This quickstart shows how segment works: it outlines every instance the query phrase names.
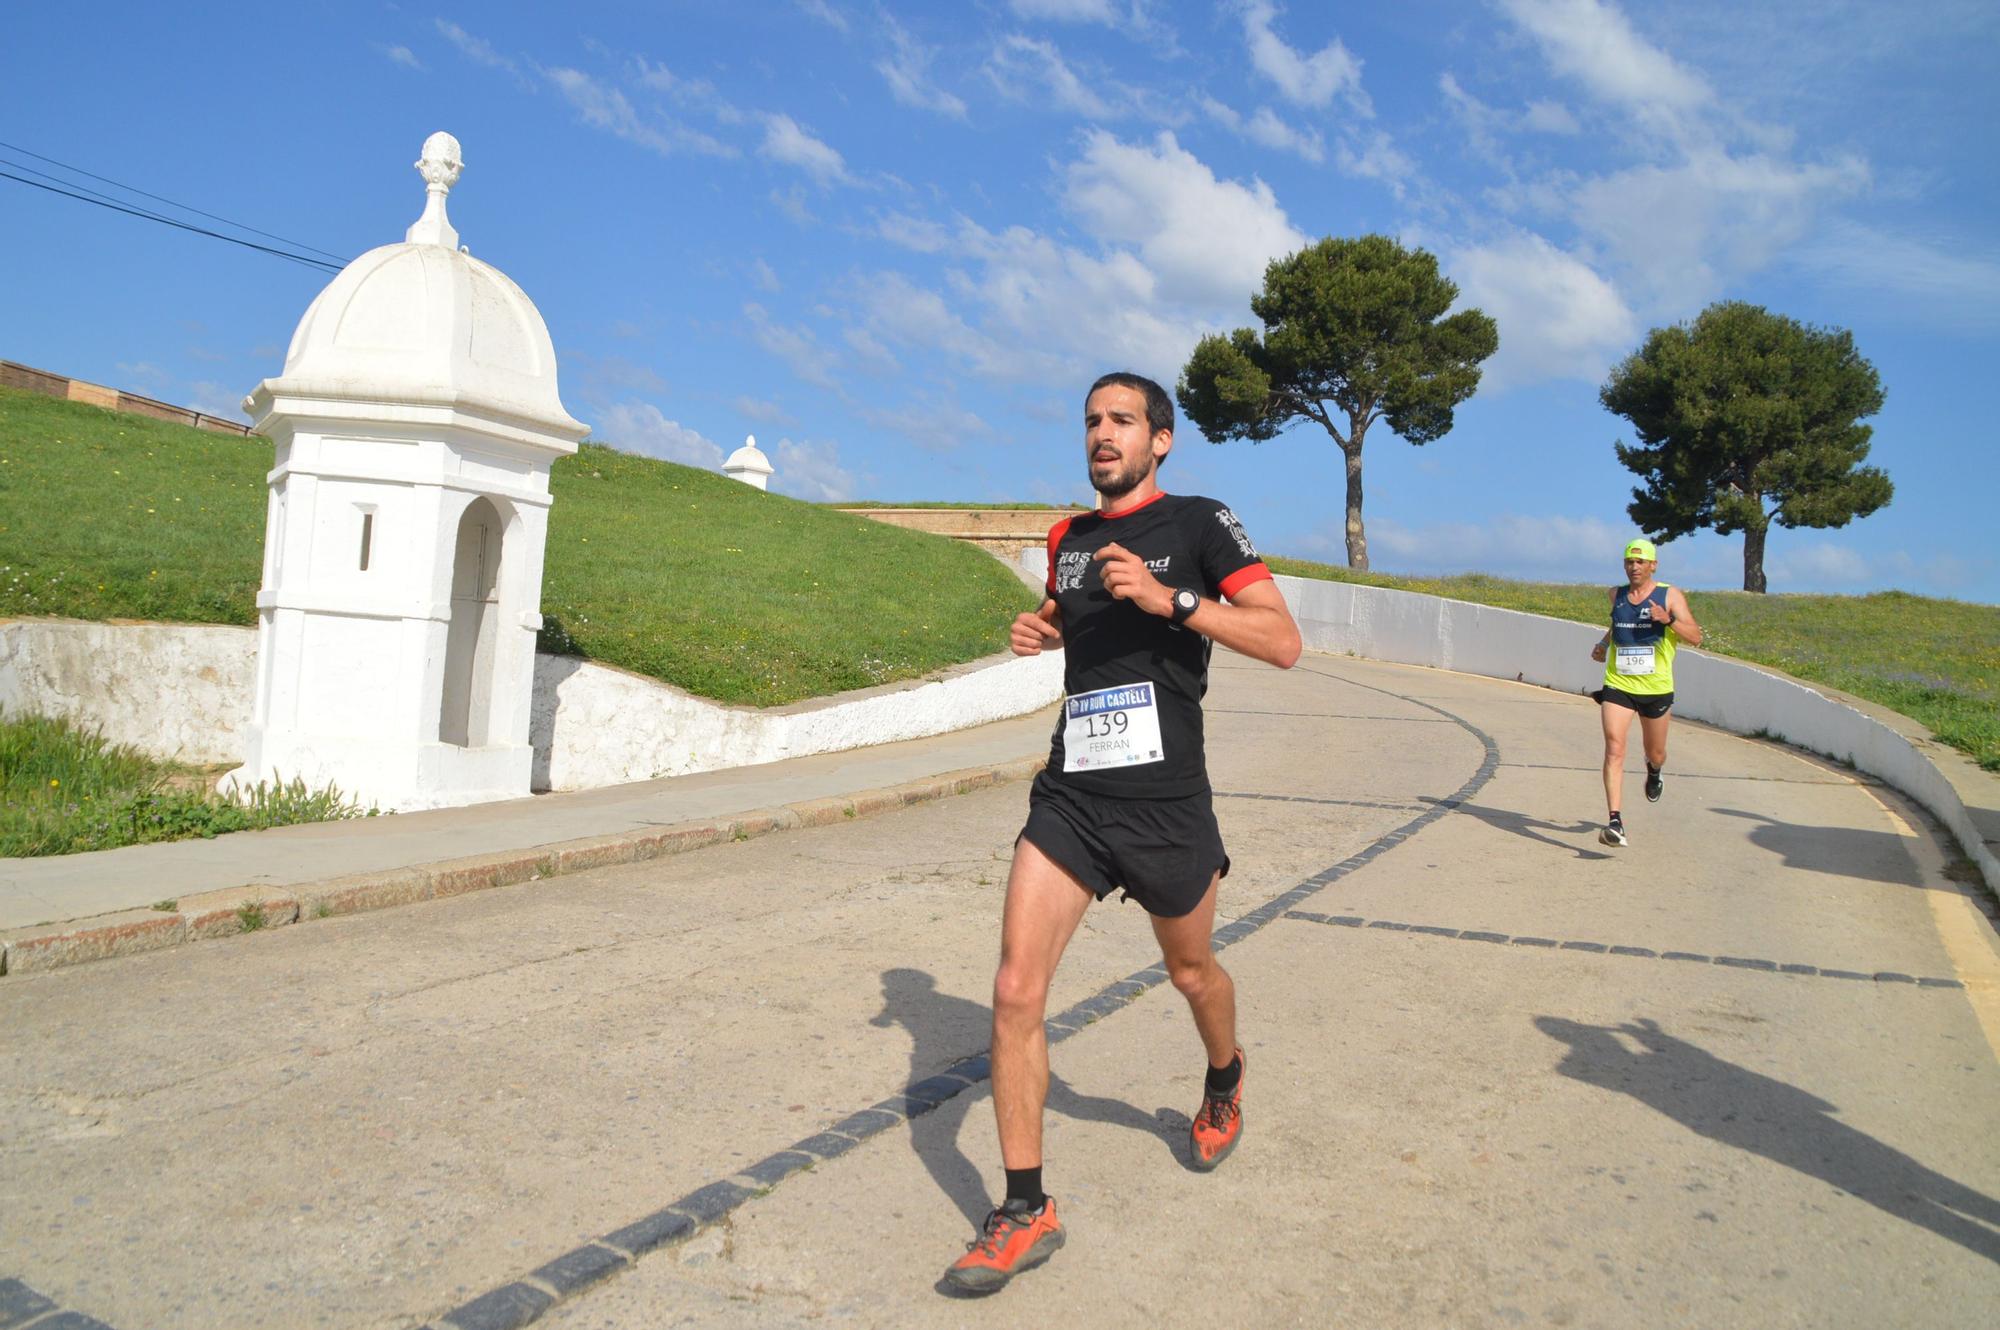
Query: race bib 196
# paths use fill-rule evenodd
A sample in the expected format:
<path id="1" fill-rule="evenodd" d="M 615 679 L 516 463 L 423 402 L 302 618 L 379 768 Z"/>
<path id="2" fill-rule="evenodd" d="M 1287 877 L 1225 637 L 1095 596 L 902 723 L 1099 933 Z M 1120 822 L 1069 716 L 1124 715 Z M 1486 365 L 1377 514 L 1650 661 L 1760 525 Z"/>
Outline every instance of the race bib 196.
<path id="1" fill-rule="evenodd" d="M 1638 645 L 1632 646 L 1620 645 L 1615 648 L 1615 673 L 1625 676 L 1650 676 L 1655 672 L 1655 647 L 1651 645 Z"/>
<path id="2" fill-rule="evenodd" d="M 1064 748 L 1064 771 L 1091 771 L 1163 761 L 1164 755 L 1153 684 L 1148 681 L 1072 695 L 1065 699 Z"/>

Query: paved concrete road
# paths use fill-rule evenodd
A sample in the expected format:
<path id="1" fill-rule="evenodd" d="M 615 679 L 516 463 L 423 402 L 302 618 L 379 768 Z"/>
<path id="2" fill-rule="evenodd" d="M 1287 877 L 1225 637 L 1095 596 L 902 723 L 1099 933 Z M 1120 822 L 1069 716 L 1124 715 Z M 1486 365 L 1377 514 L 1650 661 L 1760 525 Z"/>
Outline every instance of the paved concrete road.
<path id="1" fill-rule="evenodd" d="M 1599 817 L 1594 708 L 1542 689 L 1322 656 L 1285 675 L 1219 656 L 1210 698 L 1211 765 L 1235 865 L 1224 912 L 1238 921 L 1224 963 L 1237 975 L 1249 1056 L 1245 1145 L 1213 1176 L 1188 1172 L 1181 1160 L 1203 1060 L 1182 1002 L 1167 986 L 1123 986 L 1055 1049 L 1048 1185 L 1066 1217 L 1069 1248 L 996 1299 L 947 1301 L 933 1289 L 999 1178 L 985 1082 L 870 1135 L 855 1114 L 982 1051 L 1005 859 L 1026 786 L 1000 788 L 837 826 L 220 943 L 26 977 L 0 987 L 0 1325 L 10 1308 L 51 1305 L 118 1327 L 416 1327 L 479 1303 L 543 1305 L 529 1273 L 670 1205 L 700 1214 L 804 1161 L 777 1153 L 840 1124 L 866 1138 L 557 1304 L 541 1324 L 581 1327 L 855 1325 L 1962 1326 L 1983 1321 L 2000 1299 L 2000 965 L 1991 925 L 1945 872 L 1945 858 L 1907 803 L 1781 747 L 1676 725 L 1665 802 L 1646 805 L 1632 782 L 1631 846 L 1611 853 L 1594 842 Z M 1158 958 L 1136 906 L 1093 909 L 1068 955 L 1052 1011 L 1140 977 Z"/>

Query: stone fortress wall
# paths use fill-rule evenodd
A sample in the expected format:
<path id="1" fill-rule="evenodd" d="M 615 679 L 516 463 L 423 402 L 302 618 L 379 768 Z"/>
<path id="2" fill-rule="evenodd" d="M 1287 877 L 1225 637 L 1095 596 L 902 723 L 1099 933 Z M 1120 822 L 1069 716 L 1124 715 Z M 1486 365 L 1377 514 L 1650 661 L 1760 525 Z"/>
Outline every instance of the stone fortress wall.
<path id="1" fill-rule="evenodd" d="M 253 432 L 247 424 L 214 416 L 140 395 L 56 374 L 7 360 L 0 360 L 0 386 L 83 403 L 125 413 L 141 415 L 220 433 L 248 436 Z"/>

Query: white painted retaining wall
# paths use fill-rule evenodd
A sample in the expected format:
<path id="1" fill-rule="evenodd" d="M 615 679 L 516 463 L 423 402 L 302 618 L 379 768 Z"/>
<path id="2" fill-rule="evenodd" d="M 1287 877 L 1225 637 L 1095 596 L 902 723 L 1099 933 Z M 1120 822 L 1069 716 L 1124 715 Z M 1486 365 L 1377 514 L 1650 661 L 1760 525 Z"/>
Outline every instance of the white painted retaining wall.
<path id="1" fill-rule="evenodd" d="M 1744 734 L 1766 733 L 1795 746 L 1847 762 L 1912 797 L 1948 827 L 1979 868 L 1990 890 L 2000 895 L 2000 781 L 1932 737 L 1917 723 L 1871 705 L 1834 696 L 1747 663 L 1690 650 L 1676 656 L 1676 715 Z M 1589 625 L 1420 594 L 1281 575 L 1276 580 L 1297 619 L 1306 648 L 1513 680 L 1579 693 L 1595 690 L 1603 680 L 1603 664 L 1591 661 L 1588 652 L 1604 631 Z M 1024 550 L 1021 565 L 1039 578 L 1046 576 L 1046 550 Z"/>
<path id="2" fill-rule="evenodd" d="M 745 765 L 941 733 L 1018 715 L 1052 704 L 1061 693 L 1061 657 L 995 658 L 950 670 L 935 680 L 896 684 L 769 710 L 721 706 L 647 678 L 568 657 L 537 654 L 530 729 L 534 789 L 572 790 Z M 162 757 L 198 763 L 240 762 L 253 700 L 256 630 L 221 626 L 121 625 L 52 621 L 0 622 L 0 709 L 65 716 L 101 730 L 107 739 Z"/>

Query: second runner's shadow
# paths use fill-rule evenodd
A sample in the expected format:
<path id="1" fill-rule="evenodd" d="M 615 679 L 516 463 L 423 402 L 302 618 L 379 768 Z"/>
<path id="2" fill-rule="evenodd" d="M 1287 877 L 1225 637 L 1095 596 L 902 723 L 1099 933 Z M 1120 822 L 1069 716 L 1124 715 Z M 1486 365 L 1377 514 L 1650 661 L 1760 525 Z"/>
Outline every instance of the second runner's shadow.
<path id="1" fill-rule="evenodd" d="M 1552 832 L 1562 836 L 1587 836 L 1596 833 L 1598 823 L 1558 824 L 1535 818 L 1519 812 L 1468 803 L 1457 803 L 1451 811 L 1470 816 L 1500 830 L 1566 851 L 1573 852 L 1579 859 L 1602 860 L 1611 858 L 1608 854 L 1547 835 L 1543 831 Z M 1445 802 L 1432 796 L 1419 796 L 1420 802 L 1436 806 Z"/>
<path id="2" fill-rule="evenodd" d="M 1612 1028 L 1539 1015 L 1535 1027 L 1567 1047 L 1557 1069 L 1565 1077 L 1634 1098 L 1710 1140 L 1766 1158 L 1824 1182 L 1895 1217 L 1928 1230 L 1990 1261 L 2000 1262 L 2000 1202 L 1931 1169 L 1890 1146 L 1834 1118 L 1836 1106 L 1805 1091 L 1719 1058 L 1693 1043 L 1671 1036 L 1647 1018 Z"/>
<path id="3" fill-rule="evenodd" d="M 910 1083 L 936 1075 L 957 1060 L 988 1046 L 992 1015 L 987 1005 L 939 992 L 931 974 L 910 968 L 893 968 L 882 973 L 884 1009 L 870 1020 L 875 1027 L 901 1026 L 911 1036 Z M 910 1121 L 913 1150 L 940 1188 L 976 1228 L 999 1198 L 958 1143 L 969 1110 L 982 1096 L 970 1089 Z M 1179 1159 L 1187 1127 L 1186 1117 L 1164 1111 L 1156 1118 L 1119 1099 L 1078 1094 L 1051 1071 L 1047 1109 L 1073 1119 L 1129 1128 L 1158 1138 Z M 990 1099 L 990 1080 L 983 1088 Z M 992 1130 L 990 1116 L 983 1127 Z"/>

